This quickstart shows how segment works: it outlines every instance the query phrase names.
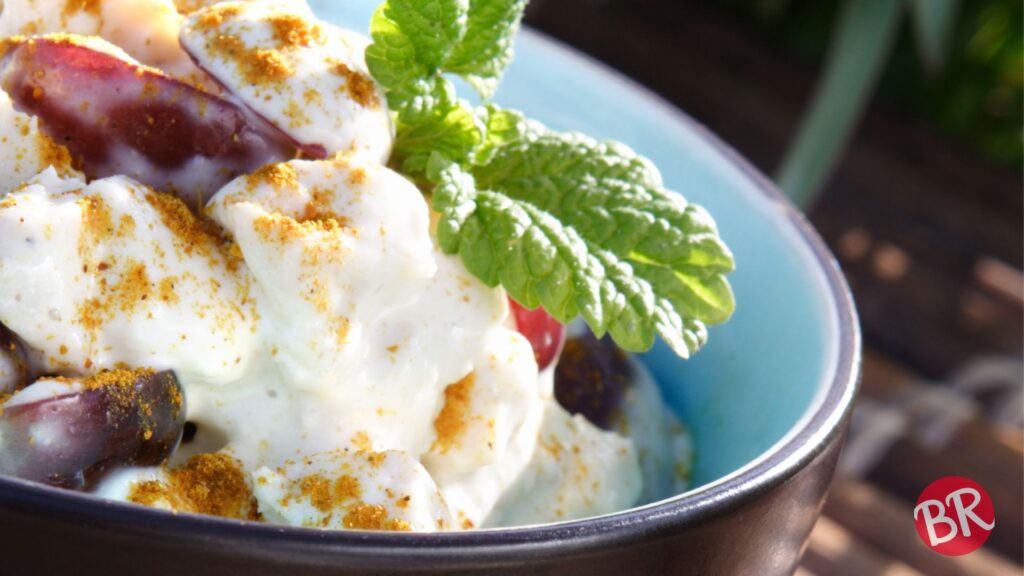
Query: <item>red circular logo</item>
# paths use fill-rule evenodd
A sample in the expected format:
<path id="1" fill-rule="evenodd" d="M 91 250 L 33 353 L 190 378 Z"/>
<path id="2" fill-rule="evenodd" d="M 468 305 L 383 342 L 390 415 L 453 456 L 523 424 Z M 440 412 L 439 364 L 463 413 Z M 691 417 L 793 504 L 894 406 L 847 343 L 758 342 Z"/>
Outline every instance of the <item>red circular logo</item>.
<path id="1" fill-rule="evenodd" d="M 947 476 L 932 482 L 920 495 L 913 513 L 917 532 L 924 543 L 934 551 L 949 556 L 958 556 L 970 553 L 982 546 L 988 538 L 995 525 L 994 507 L 989 496 L 981 486 L 969 478 L 957 476 Z"/>

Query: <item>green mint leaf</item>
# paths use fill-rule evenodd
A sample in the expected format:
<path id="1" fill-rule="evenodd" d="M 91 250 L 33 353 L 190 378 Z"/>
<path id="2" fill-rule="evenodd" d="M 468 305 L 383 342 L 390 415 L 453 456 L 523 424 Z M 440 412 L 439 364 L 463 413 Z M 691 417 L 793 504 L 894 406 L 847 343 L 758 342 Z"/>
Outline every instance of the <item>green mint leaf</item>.
<path id="1" fill-rule="evenodd" d="M 468 0 L 388 0 L 377 9 L 371 22 L 371 34 L 376 42 L 383 40 L 386 46 L 408 45 L 412 52 L 403 49 L 403 55 L 412 57 L 412 61 L 430 73 L 441 68 L 466 32 L 468 9 Z"/>
<path id="2" fill-rule="evenodd" d="M 473 154 L 484 138 L 485 127 L 483 121 L 467 103 L 461 101 L 442 116 L 429 117 L 417 124 L 399 124 L 396 136 L 392 161 L 399 166 L 404 173 L 413 175 L 423 173 L 432 154 L 438 153 L 460 164 L 469 164 L 473 159 Z"/>
<path id="3" fill-rule="evenodd" d="M 437 109 L 445 109 L 453 105 L 455 100 L 453 87 L 441 74 L 441 68 L 466 31 L 467 0 L 389 0 L 378 8 L 371 21 L 371 35 L 374 41 L 366 50 L 367 64 L 374 79 L 386 89 L 390 108 L 399 113 L 399 119 L 413 122 L 422 120 Z"/>
<path id="4" fill-rule="evenodd" d="M 679 195 L 664 190 L 659 173 L 648 161 L 621 144 L 601 142 L 576 134 L 538 132 L 498 148 L 485 164 L 473 169 L 478 187 L 499 192 L 519 202 L 527 203 L 553 216 L 572 229 L 593 246 L 599 246 L 621 260 L 630 263 L 636 272 L 660 286 L 659 295 L 668 299 L 688 316 L 708 324 L 722 323 L 731 315 L 734 305 L 732 294 L 723 276 L 734 268 L 733 256 L 721 240 L 712 219 L 701 207 L 688 203 Z"/>
<path id="5" fill-rule="evenodd" d="M 445 116 L 455 103 L 454 88 L 443 74 L 450 73 L 462 76 L 486 99 L 492 96 L 505 69 L 511 60 L 513 43 L 527 0 L 388 0 L 376 10 L 371 21 L 373 44 L 366 49 L 367 64 L 374 79 L 385 88 L 390 108 L 397 113 L 400 122 L 411 124 L 431 121 L 431 117 Z"/>
<path id="6" fill-rule="evenodd" d="M 484 136 L 477 151 L 473 163 L 479 165 L 486 164 L 492 159 L 499 149 L 525 137 L 528 126 L 527 122 L 523 115 L 518 111 L 502 109 L 492 104 L 478 108 L 477 113 L 484 128 Z"/>
<path id="7" fill-rule="evenodd" d="M 451 54 L 445 65 L 445 70 L 459 75 L 466 79 L 484 99 L 490 99 L 494 94 L 505 70 L 512 59 L 514 40 L 520 26 L 520 22 L 528 0 L 470 0 L 466 33 L 463 39 Z"/>
<path id="8" fill-rule="evenodd" d="M 598 336 L 608 332 L 623 349 L 637 351 L 648 349 L 659 334 L 679 356 L 688 357 L 707 341 L 706 324 L 723 321 L 732 311 L 732 294 L 722 272 L 691 262 L 672 267 L 673 258 L 652 250 L 641 255 L 640 248 L 656 244 L 648 236 L 666 231 L 654 223 L 666 223 L 640 204 L 628 208 L 628 201 L 610 200 L 618 191 L 599 189 L 599 173 L 606 182 L 630 183 L 616 178 L 631 177 L 636 188 L 652 187 L 647 194 L 670 195 L 653 187 L 660 179 L 647 162 L 620 146 L 593 142 L 578 136 L 553 134 L 527 138 L 499 148 L 488 164 L 470 172 L 438 154 L 431 157 L 427 175 L 435 184 L 431 207 L 441 214 L 437 227 L 438 243 L 445 253 L 459 254 L 468 270 L 490 286 L 502 285 L 513 299 L 528 307 L 542 306 L 555 318 L 566 323 L 581 315 Z M 574 201 L 572 190 L 551 184 L 551 168 L 561 167 L 571 174 L 589 170 L 577 183 L 589 187 L 584 196 L 599 202 L 594 210 Z M 492 177 L 499 172 L 522 184 L 532 178 L 542 191 L 527 193 Z M 680 201 L 665 209 L 667 215 L 678 218 L 687 205 Z M 552 137 L 562 142 L 547 156 L 540 152 Z M 630 238 L 625 242 L 609 242 L 608 237 L 616 234 Z M 599 225 L 613 228 L 610 232 L 595 233 Z M 561 202 L 548 201 L 550 193 L 562 198 Z M 728 259 L 731 269 L 731 258 L 726 250 L 719 259 Z M 675 237 L 685 237 L 688 233 L 679 230 Z"/>
<path id="9" fill-rule="evenodd" d="M 474 110 L 463 100 L 454 107 L 443 111 L 445 114 L 423 117 L 418 124 L 399 124 L 392 155 L 392 163 L 408 176 L 416 180 L 425 172 L 427 161 L 434 152 L 465 167 L 486 162 L 501 148 L 524 137 L 528 124 L 520 112 L 501 109 L 493 105 L 479 107 Z"/>
<path id="10" fill-rule="evenodd" d="M 461 40 L 466 32 L 468 5 L 467 0 L 390 0 L 383 5 L 383 16 L 394 22 L 413 43 L 416 47 L 417 62 L 431 70 L 439 69 L 444 65 L 452 51 Z"/>

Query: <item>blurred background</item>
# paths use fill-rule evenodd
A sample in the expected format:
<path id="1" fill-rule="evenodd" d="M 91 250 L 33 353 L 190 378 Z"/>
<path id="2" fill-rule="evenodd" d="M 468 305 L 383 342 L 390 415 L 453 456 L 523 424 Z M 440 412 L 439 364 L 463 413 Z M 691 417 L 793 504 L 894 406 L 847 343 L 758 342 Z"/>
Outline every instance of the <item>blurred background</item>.
<path id="1" fill-rule="evenodd" d="M 656 91 L 715 132 L 768 175 L 806 211 L 845 269 L 861 315 L 865 346 L 862 390 L 840 468 L 798 575 L 1021 575 L 1024 558 L 1024 364 L 1022 358 L 1024 320 L 1022 138 L 1024 99 L 1024 4 L 1019 0 L 531 0 L 526 23 L 589 54 Z M 956 559 L 933 553 L 917 538 L 911 512 L 920 492 L 932 481 L 946 475 L 965 475 L 980 483 L 993 499 L 998 523 L 984 549 Z"/>

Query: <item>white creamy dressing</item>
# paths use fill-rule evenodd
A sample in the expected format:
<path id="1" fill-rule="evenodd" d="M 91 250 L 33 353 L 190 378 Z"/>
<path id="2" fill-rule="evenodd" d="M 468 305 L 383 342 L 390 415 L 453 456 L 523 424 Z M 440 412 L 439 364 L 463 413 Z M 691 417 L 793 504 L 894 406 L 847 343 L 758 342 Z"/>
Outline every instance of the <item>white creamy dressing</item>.
<path id="1" fill-rule="evenodd" d="M 256 498 L 261 504 L 261 512 L 267 521 L 289 525 L 340 529 L 346 527 L 346 519 L 380 506 L 383 510 L 384 529 L 427 531 L 447 530 L 452 528 L 451 512 L 447 503 L 422 465 L 404 452 L 392 450 L 376 453 L 337 450 L 319 454 L 276 470 L 261 468 L 254 476 Z M 329 489 L 329 497 L 311 490 L 303 490 L 301 483 L 312 475 Z M 354 500 L 360 501 L 356 506 L 347 505 Z"/>
<path id="2" fill-rule="evenodd" d="M 256 312 L 254 299 L 248 293 L 247 278 L 230 270 L 228 260 L 213 243 L 200 236 L 183 235 L 167 225 L 190 215 L 181 203 L 121 176 L 88 183 L 76 178 L 61 178 L 51 168 L 0 201 L 0 319 L 27 343 L 38 371 L 83 376 L 99 369 L 112 369 L 122 365 L 172 369 L 186 381 L 218 383 L 237 379 L 244 374 L 255 350 Z"/>
<path id="3" fill-rule="evenodd" d="M 69 174 L 74 172 L 70 165 L 70 156 L 65 148 L 59 146 L 40 130 L 37 118 L 16 111 L 7 93 L 0 89 L 0 169 L 0 195 L 23 183 L 52 165 L 63 173 Z"/>
<path id="4" fill-rule="evenodd" d="M 644 483 L 637 503 L 648 503 L 685 492 L 689 488 L 693 456 L 691 435 L 675 414 L 667 407 L 656 382 L 647 370 L 635 359 L 629 358 L 634 379 L 631 386 L 625 390 L 620 406 L 620 416 L 614 423 L 614 428 L 635 446 Z"/>
<path id="5" fill-rule="evenodd" d="M 255 112 L 278 127 L 301 147 L 319 157 L 340 151 L 363 152 L 380 162 L 386 162 L 390 152 L 393 130 L 383 91 L 370 77 L 364 57 L 369 41 L 362 35 L 316 20 L 308 7 L 294 2 L 268 1 L 264 2 L 225 2 L 191 15 L 180 32 L 182 45 L 203 68 Z"/>
<path id="6" fill-rule="evenodd" d="M 229 242 L 213 236 L 178 203 L 123 176 L 85 183 L 80 176 L 49 169 L 19 186 L 38 164 L 23 169 L 5 141 L 0 148 L 0 175 L 17 175 L 3 189 L 18 186 L 0 202 L 0 321 L 25 340 L 38 371 L 75 377 L 122 366 L 174 370 L 185 391 L 188 419 L 197 425 L 197 435 L 171 458 L 172 469 L 198 453 L 221 451 L 239 460 L 265 520 L 294 525 L 343 528 L 367 506 L 384 511 L 387 524 L 422 531 L 549 522 L 611 512 L 673 493 L 661 480 L 672 462 L 689 458 L 685 433 L 666 409 L 652 380 L 641 368 L 625 417 L 633 424 L 629 437 L 600 430 L 581 417 L 570 417 L 552 397 L 553 368 L 539 373 L 530 345 L 513 327 L 504 290 L 488 288 L 466 271 L 459 258 L 443 255 L 433 241 L 427 203 L 415 185 L 379 163 L 390 150 L 392 135 L 387 113 L 353 103 L 351 94 L 312 61 L 346 43 L 337 56 L 361 71 L 364 40 L 319 22 L 328 40 L 322 45 L 292 49 L 291 61 L 300 75 L 286 83 L 293 92 L 334 82 L 325 106 L 306 108 L 310 120 L 289 129 L 295 140 L 323 145 L 328 152 L 353 151 L 325 161 L 299 161 L 269 166 L 226 185 L 205 210 Z M 136 468 L 112 473 L 96 490 L 100 496 L 125 501 L 139 481 L 167 479 L 164 468 Z M 268 37 L 261 19 L 282 4 L 253 4 L 228 28 L 261 47 Z M 242 98 L 264 117 L 279 122 L 282 102 L 240 89 Z M 321 481 L 361 487 L 349 496 L 318 500 L 309 487 Z M 0 20 L 9 32 L 16 15 L 36 5 L 31 0 L 9 1 Z M 226 84 L 235 89 L 230 65 L 200 58 Z M 52 25 L 81 32 L 86 14 Z M 201 55 L 202 33 L 182 38 Z M 153 503 L 174 510 L 171 500 Z M 16 396 L 32 395 L 33 384 Z"/>

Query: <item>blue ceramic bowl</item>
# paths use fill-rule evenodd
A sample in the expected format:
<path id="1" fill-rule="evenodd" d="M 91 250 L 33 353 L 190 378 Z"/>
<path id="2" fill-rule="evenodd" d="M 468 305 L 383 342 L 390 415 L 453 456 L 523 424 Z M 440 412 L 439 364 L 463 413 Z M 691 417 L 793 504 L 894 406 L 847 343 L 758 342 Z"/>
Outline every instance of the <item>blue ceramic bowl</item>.
<path id="1" fill-rule="evenodd" d="M 623 141 L 657 163 L 668 186 L 710 209 L 736 258 L 737 270 L 731 277 L 738 305 L 732 321 L 711 331 L 709 345 L 690 361 L 681 361 L 662 345 L 642 358 L 658 379 L 668 400 L 693 430 L 697 454 L 691 491 L 666 501 L 597 518 L 536 527 L 441 534 L 403 534 L 320 531 L 248 524 L 215 518 L 165 514 L 8 479 L 0 479 L 0 547 L 5 567 L 20 570 L 74 570 L 92 561 L 114 572 L 207 574 L 276 572 L 350 574 L 391 573 L 541 573 L 624 574 L 777 574 L 793 572 L 832 475 L 856 387 L 860 343 L 854 308 L 837 264 L 809 225 L 766 179 L 703 127 L 661 100 L 605 68 L 537 34 L 525 30 L 497 102 L 520 110 L 552 127 Z M 312 1 L 322 17 L 364 31 L 376 1 Z"/>

